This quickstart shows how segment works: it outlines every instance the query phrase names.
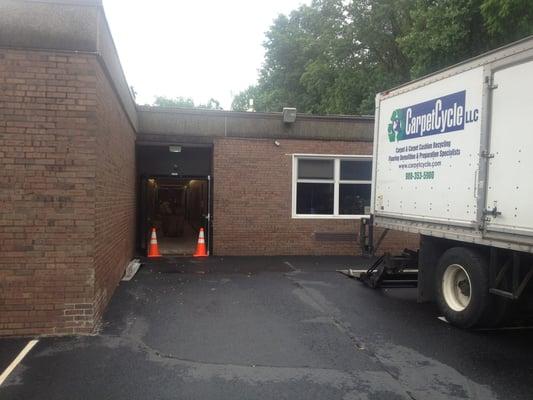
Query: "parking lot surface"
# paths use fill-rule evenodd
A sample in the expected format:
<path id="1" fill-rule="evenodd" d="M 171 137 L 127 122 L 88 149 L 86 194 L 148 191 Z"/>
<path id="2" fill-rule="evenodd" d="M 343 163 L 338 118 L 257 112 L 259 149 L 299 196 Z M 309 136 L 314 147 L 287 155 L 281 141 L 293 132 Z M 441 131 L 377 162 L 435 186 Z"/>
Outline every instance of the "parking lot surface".
<path id="1" fill-rule="evenodd" d="M 206 259 L 164 259 L 144 265 L 131 282 L 121 282 L 106 313 L 99 335 L 82 337 L 42 338 L 0 388 L 0 399 L 344 399 L 533 399 L 533 330 L 461 331 L 437 319 L 438 312 L 432 304 L 416 304 L 416 291 L 412 289 L 371 290 L 334 270 L 368 263 L 365 259 L 341 257 L 265 257 L 217 258 Z M 0 343 L 2 369 L 25 343 L 18 339 L 2 339 Z"/>

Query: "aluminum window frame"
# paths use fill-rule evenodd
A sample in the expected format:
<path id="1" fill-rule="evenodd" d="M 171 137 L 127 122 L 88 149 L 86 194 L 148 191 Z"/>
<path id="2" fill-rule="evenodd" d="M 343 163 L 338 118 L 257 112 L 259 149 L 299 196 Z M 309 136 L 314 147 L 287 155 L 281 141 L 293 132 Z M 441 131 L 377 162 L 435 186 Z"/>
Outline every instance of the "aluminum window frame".
<path id="1" fill-rule="evenodd" d="M 372 179 L 366 180 L 340 180 L 340 167 L 341 161 L 368 161 L 372 162 L 374 156 L 370 155 L 350 155 L 316 154 L 292 154 L 292 200 L 291 215 L 292 219 L 331 219 L 354 220 L 365 218 L 369 218 L 369 214 L 339 214 L 339 191 L 341 184 L 370 184 L 372 194 Z M 298 183 L 315 183 L 334 184 L 333 214 L 297 214 L 297 187 Z M 298 159 L 323 160 L 325 159 L 334 161 L 334 175 L 333 179 L 298 179 Z"/>

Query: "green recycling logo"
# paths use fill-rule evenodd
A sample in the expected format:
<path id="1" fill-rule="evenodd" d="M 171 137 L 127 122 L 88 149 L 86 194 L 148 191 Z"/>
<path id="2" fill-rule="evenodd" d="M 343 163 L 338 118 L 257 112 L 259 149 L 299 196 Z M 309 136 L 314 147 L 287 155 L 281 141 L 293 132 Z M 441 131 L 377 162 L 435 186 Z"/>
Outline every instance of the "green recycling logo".
<path id="1" fill-rule="evenodd" d="M 405 136 L 405 113 L 404 109 L 396 109 L 391 116 L 391 121 L 388 125 L 388 134 L 389 142 L 393 142 L 402 140 Z"/>

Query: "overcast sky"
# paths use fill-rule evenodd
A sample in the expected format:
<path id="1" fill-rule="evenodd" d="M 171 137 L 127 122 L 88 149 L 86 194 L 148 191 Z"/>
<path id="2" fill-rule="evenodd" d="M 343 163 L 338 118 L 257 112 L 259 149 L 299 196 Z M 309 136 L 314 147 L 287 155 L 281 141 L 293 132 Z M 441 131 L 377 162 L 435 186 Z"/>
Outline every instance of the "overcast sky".
<path id="1" fill-rule="evenodd" d="M 128 82 L 136 91 L 138 104 L 152 104 L 155 95 L 171 97 L 183 96 L 193 98 L 196 104 L 205 103 L 212 97 L 220 101 L 224 109 L 229 109 L 233 96 L 255 82 L 264 56 L 263 42 L 267 31 L 276 17 L 281 13 L 286 14 L 303 4 L 309 4 L 309 0 L 148 0 L 104 0 L 104 7 Z"/>

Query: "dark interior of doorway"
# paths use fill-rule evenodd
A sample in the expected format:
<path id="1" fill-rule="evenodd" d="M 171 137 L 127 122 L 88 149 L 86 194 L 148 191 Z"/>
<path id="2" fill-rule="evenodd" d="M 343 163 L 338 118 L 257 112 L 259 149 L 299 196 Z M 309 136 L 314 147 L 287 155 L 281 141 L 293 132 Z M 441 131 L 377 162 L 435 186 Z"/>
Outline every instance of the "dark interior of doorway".
<path id="1" fill-rule="evenodd" d="M 149 178 L 146 182 L 145 213 L 147 226 L 156 228 L 160 253 L 165 256 L 189 256 L 194 253 L 200 228 L 206 228 L 206 217 L 208 213 L 208 179 L 195 179 L 163 177 Z"/>

